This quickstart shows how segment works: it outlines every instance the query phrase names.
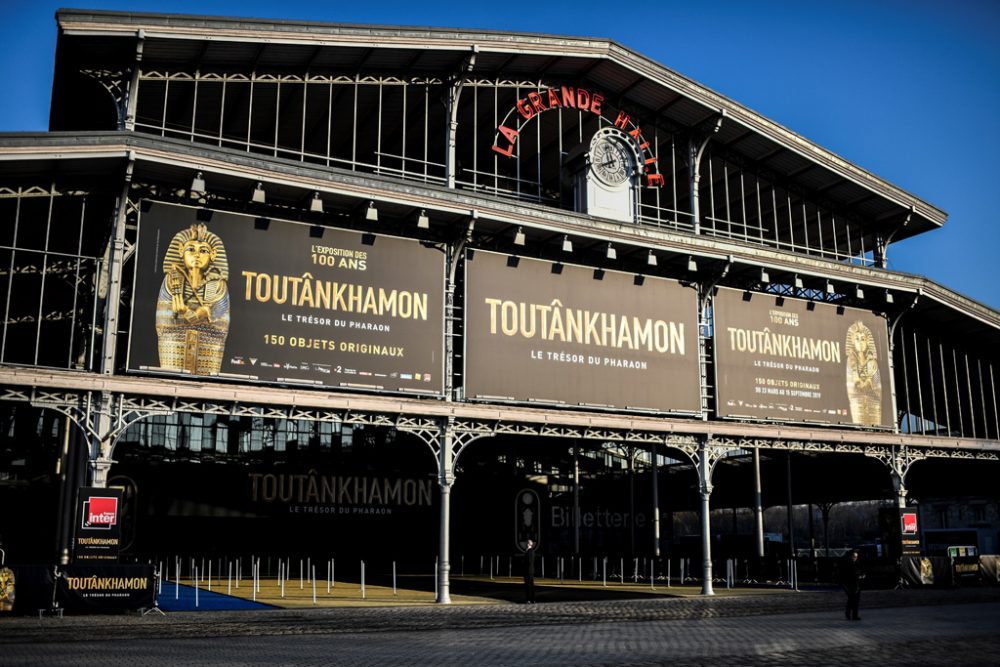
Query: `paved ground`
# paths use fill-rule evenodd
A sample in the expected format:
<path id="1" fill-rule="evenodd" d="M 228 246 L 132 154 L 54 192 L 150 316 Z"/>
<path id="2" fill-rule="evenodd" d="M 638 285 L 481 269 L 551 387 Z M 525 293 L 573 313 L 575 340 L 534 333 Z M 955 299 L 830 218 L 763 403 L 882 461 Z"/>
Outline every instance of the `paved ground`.
<path id="1" fill-rule="evenodd" d="M 793 593 L 757 596 L 545 603 L 530 606 L 509 604 L 438 607 L 385 607 L 249 612 L 174 613 L 166 617 L 122 616 L 0 620 L 0 665 L 347 665 L 467 666 L 532 665 L 579 667 L 587 665 L 862 665 L 1000 665 L 1000 589 L 968 589 L 952 591 L 866 591 L 862 606 L 864 621 L 843 621 L 841 595 L 833 593 Z"/>

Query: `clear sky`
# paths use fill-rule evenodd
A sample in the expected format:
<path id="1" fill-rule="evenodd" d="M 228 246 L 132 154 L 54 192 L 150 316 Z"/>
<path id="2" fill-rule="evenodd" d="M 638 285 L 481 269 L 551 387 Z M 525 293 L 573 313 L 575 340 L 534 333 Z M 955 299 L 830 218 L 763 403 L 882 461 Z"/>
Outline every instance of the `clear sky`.
<path id="1" fill-rule="evenodd" d="M 949 220 L 943 228 L 889 247 L 889 268 L 921 274 L 995 309 L 1000 309 L 1000 218 L 989 202 L 1000 193 L 1000 0 L 841 0 L 823 3 L 812 0 L 719 0 L 615 3 L 610 1 L 454 2 L 371 0 L 365 2 L 285 0 L 281 2 L 203 0 L 199 2 L 130 0 L 68 4 L 75 7 L 339 22 L 491 29 L 611 38 L 764 115 L 949 213 Z M 0 105 L 0 132 L 47 129 L 56 29 L 53 12 L 62 4 L 41 0 L 0 0 L 0 70 L 7 97 Z"/>

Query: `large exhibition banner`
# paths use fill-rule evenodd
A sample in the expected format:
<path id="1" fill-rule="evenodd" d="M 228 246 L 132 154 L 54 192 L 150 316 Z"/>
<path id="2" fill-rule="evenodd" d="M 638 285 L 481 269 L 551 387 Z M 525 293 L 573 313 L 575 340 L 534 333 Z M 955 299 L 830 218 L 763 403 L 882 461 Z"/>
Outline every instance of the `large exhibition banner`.
<path id="1" fill-rule="evenodd" d="M 443 391 L 443 321 L 444 263 L 443 253 L 410 240 L 144 201 L 140 220 L 128 369 L 231 378 L 262 382 L 439 394 Z"/>
<path id="2" fill-rule="evenodd" d="M 827 423 L 890 428 L 894 425 L 889 375 L 889 351 L 886 322 L 883 318 L 869 311 L 764 294 L 719 288 L 714 303 L 715 360 L 717 384 L 717 410 L 720 417 Z"/>
<path id="3" fill-rule="evenodd" d="M 695 290 L 674 281 L 503 255 L 480 251 L 468 251 L 466 260 L 465 339 L 465 393 L 467 398 L 549 402 L 596 407 L 695 413 L 700 411 L 698 357 L 697 303 Z"/>

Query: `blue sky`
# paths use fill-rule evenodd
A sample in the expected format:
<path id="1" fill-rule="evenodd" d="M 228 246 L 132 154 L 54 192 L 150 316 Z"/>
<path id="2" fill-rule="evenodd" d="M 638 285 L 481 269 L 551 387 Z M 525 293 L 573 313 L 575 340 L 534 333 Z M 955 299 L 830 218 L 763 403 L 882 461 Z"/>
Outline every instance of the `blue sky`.
<path id="1" fill-rule="evenodd" d="M 68 4 L 77 7 L 341 22 L 495 29 L 611 38 L 766 116 L 949 213 L 949 222 L 941 229 L 890 247 L 889 268 L 923 275 L 995 309 L 1000 308 L 1000 219 L 989 203 L 1000 191 L 1000 3 L 995 0 L 884 0 L 827 2 L 774 0 L 699 2 L 664 0 L 655 3 L 573 2 L 363 2 L 159 1 L 134 0 L 122 2 Z M 0 71 L 9 97 L 0 106 L 0 132 L 44 130 L 47 126 L 56 29 L 53 12 L 62 4 L 37 0 L 0 0 Z"/>

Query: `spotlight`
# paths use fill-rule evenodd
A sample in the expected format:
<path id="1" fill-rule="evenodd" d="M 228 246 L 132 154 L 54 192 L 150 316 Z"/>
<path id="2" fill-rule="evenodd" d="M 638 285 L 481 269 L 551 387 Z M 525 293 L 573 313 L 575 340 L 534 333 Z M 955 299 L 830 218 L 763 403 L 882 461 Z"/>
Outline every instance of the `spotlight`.
<path id="1" fill-rule="evenodd" d="M 804 284 L 802 278 L 795 274 L 794 279 L 794 287 L 797 289 L 802 289 L 804 288 Z"/>
<path id="2" fill-rule="evenodd" d="M 687 263 L 687 270 L 690 272 L 697 272 L 698 268 L 696 260 L 692 256 L 688 256 Z"/>
<path id="3" fill-rule="evenodd" d="M 760 275 L 760 282 L 764 284 L 770 283 L 770 279 L 769 274 L 765 268 L 761 268 Z"/>
<path id="4" fill-rule="evenodd" d="M 564 238 L 562 242 L 562 251 L 568 253 L 573 253 L 573 245 L 571 240 L 569 239 L 568 235 L 564 235 Z"/>
<path id="5" fill-rule="evenodd" d="M 375 205 L 374 201 L 370 201 L 368 207 L 365 211 L 365 220 L 372 222 L 378 222 L 378 210 Z"/>
<path id="6" fill-rule="evenodd" d="M 519 246 L 524 246 L 526 241 L 524 231 L 523 233 L 523 228 L 519 226 L 515 232 L 513 244 Z"/>
<path id="7" fill-rule="evenodd" d="M 864 293 L 863 289 L 861 286 L 857 286 L 855 290 L 855 298 L 858 300 L 863 300 L 865 296 Z"/>
<path id="8" fill-rule="evenodd" d="M 894 302 L 894 298 L 892 293 L 887 289 L 885 292 L 885 302 L 888 304 L 893 304 Z"/>
<path id="9" fill-rule="evenodd" d="M 324 227 L 318 225 L 314 225 L 310 227 L 309 233 L 309 237 L 318 239 L 323 237 L 324 231 Z"/>
<path id="10" fill-rule="evenodd" d="M 835 289 L 833 283 L 827 279 L 826 283 L 825 290 L 827 294 L 833 294 L 835 293 Z"/>
<path id="11" fill-rule="evenodd" d="M 320 196 L 318 191 L 314 193 L 314 197 L 310 202 L 310 211 L 316 213 L 323 213 L 324 211 L 323 201 Z"/>
<path id="12" fill-rule="evenodd" d="M 191 194 L 194 195 L 197 193 L 205 193 L 206 189 L 206 184 L 203 175 L 203 173 L 199 171 L 193 179 L 190 190 Z"/>
<path id="13" fill-rule="evenodd" d="M 255 203 L 264 204 L 266 201 L 266 194 L 262 182 L 258 182 L 255 188 L 252 193 L 252 202 Z"/>
<path id="14" fill-rule="evenodd" d="M 617 255 L 616 250 L 613 245 L 609 242 L 607 246 L 606 255 L 607 260 L 617 260 Z"/>
<path id="15" fill-rule="evenodd" d="M 417 227 L 421 229 L 429 229 L 430 224 L 429 222 L 429 218 L 426 213 L 426 211 L 422 209 L 419 214 L 417 218 Z"/>
<path id="16" fill-rule="evenodd" d="M 648 266 L 657 266 L 658 262 L 657 257 L 651 249 L 648 254 L 647 261 Z"/>

